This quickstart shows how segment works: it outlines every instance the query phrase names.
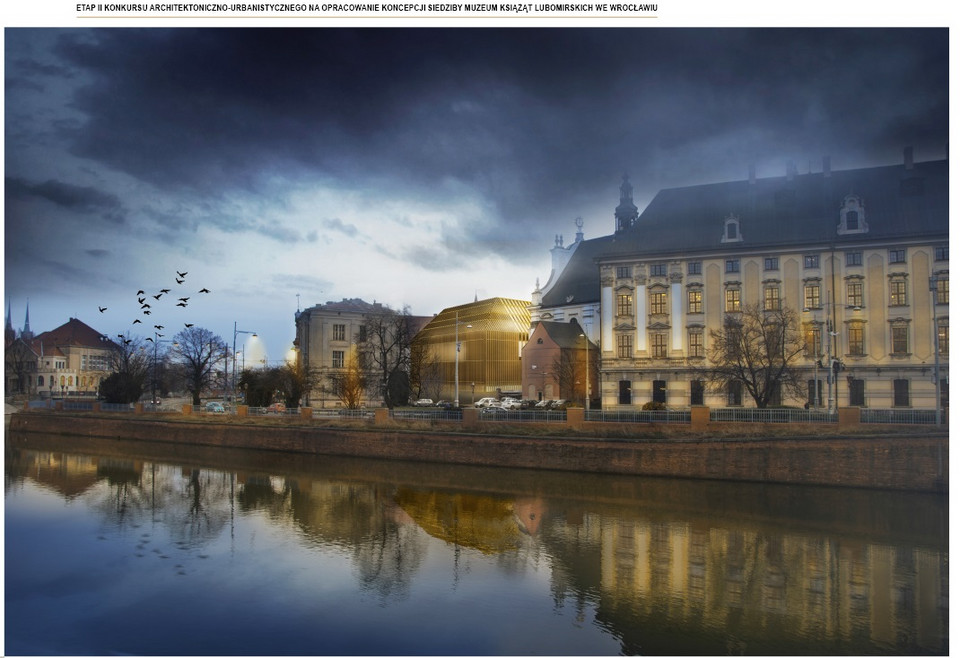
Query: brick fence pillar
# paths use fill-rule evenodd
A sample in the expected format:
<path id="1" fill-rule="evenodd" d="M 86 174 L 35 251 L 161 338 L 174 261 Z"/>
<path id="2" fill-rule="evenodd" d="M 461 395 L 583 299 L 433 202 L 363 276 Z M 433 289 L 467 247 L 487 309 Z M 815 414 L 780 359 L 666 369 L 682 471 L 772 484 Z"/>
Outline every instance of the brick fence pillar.
<path id="1" fill-rule="evenodd" d="M 842 407 L 838 409 L 838 419 L 840 428 L 855 427 L 860 425 L 860 407 Z"/>
<path id="2" fill-rule="evenodd" d="M 247 417 L 248 415 L 249 405 L 236 405 L 236 415 L 239 417 Z"/>
<path id="3" fill-rule="evenodd" d="M 479 423 L 479 409 L 472 407 L 466 407 L 462 409 L 462 426 L 465 428 L 469 428 L 476 427 Z"/>
<path id="4" fill-rule="evenodd" d="M 708 429 L 710 422 L 710 408 L 705 406 L 692 406 L 690 410 L 690 428 L 693 430 L 704 430 Z"/>
<path id="5" fill-rule="evenodd" d="M 193 405 L 191 404 L 184 404 L 186 405 L 182 405 L 182 414 L 185 415 L 191 415 L 193 412 Z"/>
<path id="6" fill-rule="evenodd" d="M 374 425 L 383 425 L 388 422 L 390 417 L 389 413 L 389 409 L 385 408 L 378 408 L 374 410 Z"/>
<path id="7" fill-rule="evenodd" d="M 101 410 L 101 402 L 97 401 L 96 401 L 92 403 L 92 411 L 95 412 L 100 412 Z"/>
<path id="8" fill-rule="evenodd" d="M 55 411 L 63 411 L 64 405 L 62 400 L 60 401 L 56 401 L 54 407 Z"/>
<path id="9" fill-rule="evenodd" d="M 144 406 L 142 402 L 137 402 L 134 406 L 134 413 L 137 414 L 143 414 L 144 412 Z"/>
<path id="10" fill-rule="evenodd" d="M 300 407 L 300 417 L 305 420 L 308 420 L 312 418 L 312 407 Z"/>
<path id="11" fill-rule="evenodd" d="M 566 410 L 566 424 L 569 428 L 576 429 L 582 429 L 585 417 L 585 409 L 578 407 L 573 407 Z"/>

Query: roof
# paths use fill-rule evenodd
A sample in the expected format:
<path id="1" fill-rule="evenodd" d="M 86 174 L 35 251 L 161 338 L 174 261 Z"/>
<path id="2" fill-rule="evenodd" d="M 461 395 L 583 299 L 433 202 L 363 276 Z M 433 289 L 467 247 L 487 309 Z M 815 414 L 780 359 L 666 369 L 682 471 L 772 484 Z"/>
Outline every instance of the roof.
<path id="1" fill-rule="evenodd" d="M 562 349 L 573 349 L 575 348 L 584 349 L 582 337 L 584 333 L 582 327 L 575 319 L 569 322 L 543 321 L 537 322 L 557 346 Z"/>
<path id="2" fill-rule="evenodd" d="M 45 353 L 50 353 L 50 348 L 66 346 L 101 348 L 111 348 L 115 346 L 111 340 L 85 323 L 75 318 L 70 318 L 68 322 L 54 329 L 40 334 L 35 337 L 35 341 L 43 344 Z"/>
<path id="3" fill-rule="evenodd" d="M 530 321 L 529 301 L 496 297 L 445 309 L 433 318 L 418 334 L 418 338 L 422 340 L 436 336 L 448 336 L 452 338 L 455 334 L 458 320 L 461 334 L 467 325 L 474 331 L 485 332 L 513 332 L 525 334 L 529 331 Z"/>
<path id="4" fill-rule="evenodd" d="M 939 240 L 948 238 L 949 165 L 947 160 L 914 163 L 910 168 L 900 165 L 833 171 L 710 184 L 660 190 L 631 227 L 615 234 L 581 242 L 556 280 L 542 296 L 541 306 L 552 307 L 599 302 L 600 290 L 598 260 L 624 258 L 675 258 L 680 256 L 768 249 L 836 247 L 879 241 Z M 837 234 L 843 200 L 850 194 L 863 201 L 868 233 Z M 739 218 L 741 241 L 721 243 L 725 219 L 731 216 Z"/>

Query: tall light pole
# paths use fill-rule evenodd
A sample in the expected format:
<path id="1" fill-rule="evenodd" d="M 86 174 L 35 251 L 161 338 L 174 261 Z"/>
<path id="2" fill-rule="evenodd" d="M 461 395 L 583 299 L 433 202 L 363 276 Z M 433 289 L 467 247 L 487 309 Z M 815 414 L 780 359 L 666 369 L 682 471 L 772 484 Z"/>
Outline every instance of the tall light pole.
<path id="1" fill-rule="evenodd" d="M 459 330 L 460 323 L 459 318 L 459 311 L 455 311 L 455 392 L 454 407 L 459 409 L 459 355 L 460 351 Z M 466 328 L 472 328 L 472 325 L 466 324 Z"/>
<path id="2" fill-rule="evenodd" d="M 823 338 L 827 344 L 827 357 L 826 372 L 828 388 L 827 413 L 832 413 L 834 406 L 834 392 L 833 383 L 838 373 L 840 362 L 834 365 L 832 354 L 832 339 L 840 334 L 834 330 L 832 318 L 832 307 L 844 307 L 844 305 L 830 302 L 829 289 L 826 294 L 827 300 L 823 307 L 826 321 L 826 333 Z M 820 393 L 819 389 L 818 366 L 815 366 L 815 406 L 819 401 Z M 851 310 L 860 312 L 861 306 L 851 306 Z M 804 306 L 803 311 L 808 312 L 815 310 Z"/>
<path id="3" fill-rule="evenodd" d="M 234 402 L 236 397 L 235 393 L 236 387 L 236 339 L 238 334 L 252 334 L 253 337 L 257 337 L 257 333 L 253 331 L 238 330 L 236 320 L 234 324 L 233 341 L 233 379 L 231 389 L 234 400 Z"/>
<path id="4" fill-rule="evenodd" d="M 174 346 L 180 345 L 177 341 L 171 340 L 163 340 L 160 338 L 160 334 L 155 331 L 155 335 L 153 339 L 154 345 L 154 351 L 152 381 L 152 388 L 151 405 L 157 400 L 156 393 L 157 377 L 156 373 L 157 363 L 157 354 L 159 343 L 170 343 Z"/>
<path id="5" fill-rule="evenodd" d="M 589 385 L 590 381 L 589 376 L 589 340 L 584 332 L 579 336 L 584 338 L 585 368 L 585 400 L 584 409 L 589 411 Z"/>
<path id="6" fill-rule="evenodd" d="M 940 279 L 939 275 L 935 274 L 929 278 L 929 289 L 932 294 L 933 309 L 932 313 L 933 327 L 934 365 L 936 422 L 938 426 L 941 424 L 941 391 L 940 368 L 939 333 L 939 324 L 936 311 L 938 283 Z"/>

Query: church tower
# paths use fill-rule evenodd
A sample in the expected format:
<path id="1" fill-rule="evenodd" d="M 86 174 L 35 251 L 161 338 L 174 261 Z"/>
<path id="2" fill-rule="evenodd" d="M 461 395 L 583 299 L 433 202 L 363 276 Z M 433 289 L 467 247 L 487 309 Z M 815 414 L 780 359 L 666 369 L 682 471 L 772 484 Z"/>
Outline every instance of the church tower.
<path id="1" fill-rule="evenodd" d="M 633 202 L 633 187 L 629 182 L 627 174 L 624 174 L 620 190 L 620 202 L 615 210 L 616 230 L 617 234 L 631 227 L 637 219 L 639 214 L 637 206 Z"/>

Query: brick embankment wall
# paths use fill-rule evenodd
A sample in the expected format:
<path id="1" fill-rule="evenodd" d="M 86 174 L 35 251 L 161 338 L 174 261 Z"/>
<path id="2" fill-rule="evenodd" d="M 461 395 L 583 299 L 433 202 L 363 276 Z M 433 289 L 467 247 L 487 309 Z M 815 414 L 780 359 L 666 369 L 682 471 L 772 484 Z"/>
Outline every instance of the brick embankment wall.
<path id="1" fill-rule="evenodd" d="M 478 435 L 436 432 L 412 432 L 371 428 L 289 427 L 177 422 L 62 414 L 17 413 L 11 416 L 10 430 L 46 433 L 278 451 L 313 454 L 617 474 L 877 488 L 937 492 L 948 491 L 948 448 L 946 436 L 766 439 L 732 440 L 602 440 Z"/>

